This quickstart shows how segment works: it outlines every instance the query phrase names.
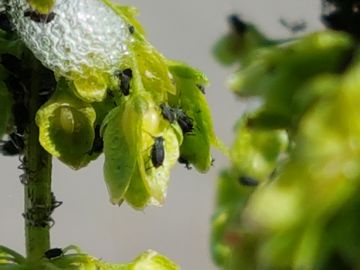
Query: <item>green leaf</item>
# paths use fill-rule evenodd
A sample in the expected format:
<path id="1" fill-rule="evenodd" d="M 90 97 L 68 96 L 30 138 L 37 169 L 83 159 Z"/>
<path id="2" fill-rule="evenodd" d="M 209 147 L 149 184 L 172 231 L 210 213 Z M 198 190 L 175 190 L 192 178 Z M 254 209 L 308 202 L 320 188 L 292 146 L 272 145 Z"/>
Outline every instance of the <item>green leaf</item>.
<path id="1" fill-rule="evenodd" d="M 209 83 L 208 79 L 204 73 L 197 69 L 190 66 L 185 63 L 178 61 L 172 60 L 168 60 L 167 62 L 169 69 L 169 70 L 172 74 L 184 79 L 188 79 L 192 81 L 196 84 L 205 86 Z"/>
<path id="2" fill-rule="evenodd" d="M 130 184 L 126 192 L 125 197 L 126 202 L 136 209 L 143 209 L 150 203 L 151 197 L 151 196 L 146 188 L 142 178 L 138 167 L 136 167 L 135 171 L 131 179 Z"/>
<path id="3" fill-rule="evenodd" d="M 73 86 L 64 79 L 59 80 L 56 91 L 48 102 L 45 103 L 38 111 L 36 115 L 36 122 L 40 130 L 39 139 L 42 146 L 51 154 L 73 168 L 78 169 L 86 165 L 90 160 L 89 153 L 91 149 L 94 138 L 94 124 L 96 116 L 94 109 L 88 104 L 82 101 L 73 95 Z"/>
<path id="4" fill-rule="evenodd" d="M 137 68 L 139 72 L 142 83 L 146 91 L 150 92 L 156 102 L 160 103 L 166 100 L 166 96 L 168 93 L 172 94 L 176 94 L 176 89 L 171 79 L 168 67 L 166 61 L 166 59 L 147 42 L 144 40 L 138 40 L 133 42 L 132 46 L 134 54 L 136 61 Z"/>
<path id="5" fill-rule="evenodd" d="M 194 69 L 187 67 L 183 64 L 178 63 L 177 65 L 171 65 L 170 69 L 174 77 L 180 101 L 180 107 L 187 116 L 191 118 L 194 126 L 193 132 L 189 134 L 184 134 L 184 140 L 180 148 L 181 157 L 187 160 L 194 165 L 196 169 L 202 172 L 208 171 L 211 166 L 212 159 L 210 150 L 211 144 L 217 144 L 217 139 L 214 132 L 210 111 L 204 95 L 197 86 L 200 84 L 206 84 L 208 79 L 200 72 Z"/>
<path id="6" fill-rule="evenodd" d="M 138 155 L 138 142 L 141 122 L 141 118 L 132 110 L 131 103 L 116 108 L 105 118 L 103 126 L 105 163 L 104 164 L 104 175 L 111 201 L 114 204 L 119 204 L 123 201 L 125 193 L 133 176 Z"/>

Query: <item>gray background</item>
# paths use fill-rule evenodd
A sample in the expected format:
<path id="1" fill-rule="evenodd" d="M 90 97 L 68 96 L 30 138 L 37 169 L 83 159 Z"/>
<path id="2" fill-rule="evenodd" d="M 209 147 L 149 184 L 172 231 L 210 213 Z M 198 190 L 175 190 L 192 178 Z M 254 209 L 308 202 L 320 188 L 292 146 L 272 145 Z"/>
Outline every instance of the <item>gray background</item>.
<path id="1" fill-rule="evenodd" d="M 217 269 L 212 264 L 209 253 L 209 224 L 214 202 L 216 177 L 220 169 L 226 166 L 226 161 L 219 152 L 214 151 L 215 165 L 209 173 L 205 175 L 177 166 L 173 171 L 165 205 L 159 208 L 151 207 L 141 212 L 132 210 L 128 206 L 116 207 L 109 203 L 106 189 L 102 175 L 102 157 L 88 167 L 79 171 L 73 171 L 54 160 L 53 187 L 58 199 L 64 201 L 63 206 L 56 210 L 53 216 L 57 223 L 52 230 L 52 243 L 54 247 L 62 247 L 72 244 L 79 245 L 85 251 L 107 261 L 120 262 L 130 261 L 144 250 L 151 248 L 168 256 L 180 264 L 183 270 L 208 270 Z M 207 90 L 207 97 L 212 110 L 217 134 L 229 145 L 233 138 L 232 130 L 234 123 L 246 106 L 234 97 L 226 88 L 224 83 L 226 76 L 232 71 L 217 64 L 211 54 L 211 46 L 227 29 L 225 18 L 230 13 L 239 13 L 246 19 L 256 22 L 264 31 L 277 37 L 287 36 L 288 32 L 278 22 L 279 16 L 288 19 L 306 19 L 309 29 L 321 28 L 318 20 L 320 1 L 312 0 L 253 0 L 127 0 L 120 3 L 138 6 L 142 14 L 139 18 L 146 30 L 150 40 L 166 57 L 182 60 L 204 71 L 210 79 L 211 85 Z M 0 201 L 0 243 L 23 253 L 24 249 L 23 220 L 21 216 L 23 204 L 23 189 L 17 177 L 21 172 L 16 169 L 18 162 L 17 158 L 0 157 L 1 178 Z"/>

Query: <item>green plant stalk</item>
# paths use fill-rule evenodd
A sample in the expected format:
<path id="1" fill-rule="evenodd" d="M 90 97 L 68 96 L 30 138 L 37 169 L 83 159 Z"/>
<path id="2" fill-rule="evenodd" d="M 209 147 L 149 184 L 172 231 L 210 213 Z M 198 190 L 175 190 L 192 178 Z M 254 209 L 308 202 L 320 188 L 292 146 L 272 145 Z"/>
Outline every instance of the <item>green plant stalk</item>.
<path id="1" fill-rule="evenodd" d="M 25 164 L 25 172 L 27 176 L 25 187 L 25 213 L 24 211 L 25 222 L 26 254 L 29 260 L 37 260 L 43 257 L 44 252 L 50 248 L 50 229 L 51 223 L 49 219 L 52 211 L 51 180 L 52 158 L 42 147 L 39 143 L 39 131 L 35 121 L 35 116 L 40 104 L 39 86 L 40 80 L 38 73 L 40 63 L 32 58 L 30 63 L 32 72 L 30 77 L 28 99 L 29 124 L 27 130 L 25 140 L 26 144 L 24 152 L 25 156 L 24 162 Z"/>

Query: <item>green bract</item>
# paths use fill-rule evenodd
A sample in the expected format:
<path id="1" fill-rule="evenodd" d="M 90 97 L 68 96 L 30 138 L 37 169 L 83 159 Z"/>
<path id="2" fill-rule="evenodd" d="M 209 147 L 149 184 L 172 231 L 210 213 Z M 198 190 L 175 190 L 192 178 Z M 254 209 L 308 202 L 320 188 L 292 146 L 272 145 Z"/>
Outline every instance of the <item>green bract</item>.
<path id="1" fill-rule="evenodd" d="M 307 35 L 280 46 L 256 45 L 246 59 L 240 58 L 242 66 L 231 78 L 230 85 L 239 96 L 258 97 L 260 101 L 257 108 L 243 116 L 237 125 L 235 142 L 230 152 L 232 166 L 221 175 L 218 186 L 217 208 L 214 215 L 212 238 L 214 259 L 222 269 L 356 269 L 360 266 L 357 254 L 358 250 L 359 233 L 355 232 L 360 225 L 357 210 L 359 206 L 360 152 L 359 104 L 360 94 L 359 46 L 345 32 L 323 31 Z"/>
<path id="2" fill-rule="evenodd" d="M 96 116 L 95 111 L 91 105 L 77 98 L 74 94 L 74 88 L 71 83 L 61 79 L 58 83 L 56 91 L 48 102 L 46 102 L 38 112 L 36 118 L 36 122 L 40 130 L 39 139 L 42 146 L 50 153 L 72 167 L 76 169 L 85 165 L 90 161 L 88 157 L 91 149 L 94 138 L 94 131 L 93 126 Z"/>

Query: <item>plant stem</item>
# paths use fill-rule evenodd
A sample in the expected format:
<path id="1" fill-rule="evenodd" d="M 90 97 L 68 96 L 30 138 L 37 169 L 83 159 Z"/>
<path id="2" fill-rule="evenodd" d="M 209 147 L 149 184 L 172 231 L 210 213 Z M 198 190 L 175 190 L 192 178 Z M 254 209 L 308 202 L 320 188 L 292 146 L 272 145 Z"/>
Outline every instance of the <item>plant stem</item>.
<path id="1" fill-rule="evenodd" d="M 41 67 L 38 61 L 33 58 L 31 60 L 31 75 L 29 79 L 27 87 L 28 91 L 28 104 L 29 122 L 25 138 L 25 158 L 24 158 L 26 178 L 25 191 L 25 214 L 24 212 L 25 222 L 26 253 L 29 260 L 37 260 L 43 257 L 44 252 L 50 248 L 50 231 L 52 207 L 51 180 L 52 158 L 39 144 L 39 130 L 35 122 L 35 116 L 40 104 L 39 96 L 40 83 L 39 70 Z"/>

